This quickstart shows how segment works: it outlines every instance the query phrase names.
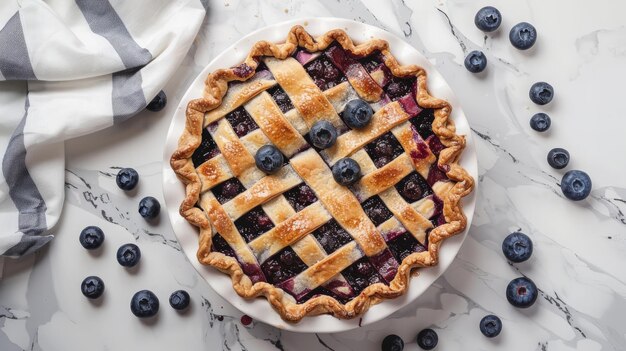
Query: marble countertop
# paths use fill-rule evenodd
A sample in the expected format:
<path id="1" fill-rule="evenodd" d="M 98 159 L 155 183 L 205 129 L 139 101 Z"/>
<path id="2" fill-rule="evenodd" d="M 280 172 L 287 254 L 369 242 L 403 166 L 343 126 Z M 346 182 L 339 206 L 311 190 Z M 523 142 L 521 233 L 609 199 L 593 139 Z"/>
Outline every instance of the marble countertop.
<path id="1" fill-rule="evenodd" d="M 36 254 L 17 260 L 5 259 L 0 289 L 0 350 L 305 350 L 379 350 L 382 338 L 391 332 L 403 336 L 407 350 L 417 350 L 415 334 L 427 326 L 439 333 L 439 350 L 621 350 L 626 348 L 626 277 L 624 253 L 626 249 L 626 138 L 620 137 L 626 123 L 618 103 L 623 100 L 623 79 L 626 75 L 626 3 L 612 0 L 495 2 L 455 0 L 394 1 L 218 1 L 209 1 L 208 15 L 190 52 L 166 88 L 169 105 L 159 113 L 144 112 L 125 123 L 66 143 L 66 203 L 52 243 Z M 162 199 L 161 178 L 162 145 L 173 112 L 191 81 L 214 56 L 252 30 L 280 21 L 307 16 L 335 16 L 365 22 L 394 32 L 425 54 L 442 73 L 459 98 L 474 132 L 479 162 L 476 214 L 468 236 L 456 259 L 443 276 L 416 301 L 381 322 L 347 332 L 331 334 L 301 334 L 282 331 L 258 322 L 245 326 L 240 323 L 241 314 L 209 288 L 185 258 L 164 215 L 158 223 L 148 224 L 135 211 L 139 198 L 150 195 Z M 558 187 L 563 171 L 553 170 L 546 162 L 547 151 L 554 147 L 565 147 L 573 157 L 567 169 L 585 169 L 593 179 L 594 189 L 588 200 L 577 203 L 564 199 Z M 508 281 L 523 274 L 535 280 L 541 292 L 537 304 L 526 311 L 510 306 L 503 294 Z M 502 238 L 516 229 L 527 233 L 535 243 L 533 258 L 521 264 L 508 264 L 500 249 Z M 130 296 L 139 289 L 151 289 L 163 303 L 156 321 L 150 324 L 139 322 L 129 311 Z M 534 24 L 538 31 L 538 43 L 528 53 L 515 50 L 508 41 L 508 28 L 523 20 Z M 495 4 L 504 16 L 500 31 L 486 36 L 473 25 L 474 14 L 482 5 Z M 118 245 L 135 241 L 143 251 L 140 267 L 129 274 L 116 263 L 114 256 Z M 79 230 L 89 225 L 99 225 L 107 235 L 103 249 L 95 256 L 84 250 L 78 243 Z M 78 288 L 85 275 L 100 275 L 106 283 L 105 299 L 96 304 L 86 302 Z M 553 102 L 541 108 L 528 100 L 528 87 L 538 80 L 552 83 L 557 93 Z M 113 177 L 121 166 L 137 168 L 142 180 L 133 194 L 121 194 Z M 485 51 L 489 62 L 485 74 L 470 75 L 461 64 L 466 53 L 476 48 Z M 489 312 L 503 319 L 503 333 L 495 339 L 486 339 L 478 330 L 478 321 Z M 192 294 L 192 308 L 182 315 L 167 306 L 167 298 L 172 291 L 183 288 Z M 530 129 L 528 119 L 539 110 L 551 115 L 553 123 L 550 131 L 542 135 Z"/>

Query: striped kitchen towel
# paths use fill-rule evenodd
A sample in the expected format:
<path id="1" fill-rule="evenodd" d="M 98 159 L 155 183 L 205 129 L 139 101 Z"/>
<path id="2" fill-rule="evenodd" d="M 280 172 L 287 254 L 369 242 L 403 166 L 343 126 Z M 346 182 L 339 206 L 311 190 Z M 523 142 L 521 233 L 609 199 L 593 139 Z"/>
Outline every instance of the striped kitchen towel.
<path id="1" fill-rule="evenodd" d="M 96 131 L 124 121 L 145 108 L 179 66 L 190 47 L 204 18 L 208 0 L 1 0 L 0 5 L 0 154 L 2 161 L 0 176 L 0 255 L 15 257 L 31 253 L 53 239 L 47 232 L 58 221 L 64 200 L 64 140 Z"/>

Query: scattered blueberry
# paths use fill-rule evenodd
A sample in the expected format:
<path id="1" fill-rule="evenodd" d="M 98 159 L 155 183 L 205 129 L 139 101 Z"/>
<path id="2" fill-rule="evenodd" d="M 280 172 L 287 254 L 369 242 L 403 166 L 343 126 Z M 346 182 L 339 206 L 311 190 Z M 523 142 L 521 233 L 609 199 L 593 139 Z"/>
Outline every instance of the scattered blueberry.
<path id="1" fill-rule="evenodd" d="M 152 219 L 157 217 L 160 211 L 160 204 L 158 200 L 153 197 L 149 196 L 145 197 L 140 201 L 138 211 L 141 216 L 148 219 Z"/>
<path id="2" fill-rule="evenodd" d="M 570 170 L 564 174 L 561 183 L 561 189 L 563 193 L 567 198 L 571 200 L 578 201 L 585 199 L 590 193 L 592 188 L 592 183 L 590 178 L 588 174 L 582 171 L 578 170 Z"/>
<path id="3" fill-rule="evenodd" d="M 102 244 L 105 237 L 103 231 L 99 227 L 95 226 L 88 226 L 82 230 L 79 236 L 79 242 L 85 249 L 92 250 L 99 248 Z"/>
<path id="4" fill-rule="evenodd" d="M 495 337 L 499 335 L 502 329 L 502 323 L 499 317 L 492 315 L 487 315 L 481 319 L 479 326 L 482 333 L 484 336 L 491 338 Z"/>
<path id="5" fill-rule="evenodd" d="M 512 45 L 516 48 L 522 50 L 527 50 L 533 46 L 537 38 L 537 33 L 535 27 L 530 24 L 526 22 L 521 22 L 512 27 L 509 34 L 509 38 Z"/>
<path id="6" fill-rule="evenodd" d="M 158 312 L 159 308 L 159 301 L 156 295 L 152 292 L 148 290 L 141 290 L 134 294 L 131 300 L 130 307 L 132 313 L 136 316 L 140 318 L 146 318 L 154 316 Z"/>
<path id="7" fill-rule="evenodd" d="M 337 136 L 337 132 L 333 125 L 329 122 L 324 120 L 320 120 L 314 124 L 309 132 L 309 136 L 311 141 L 314 146 L 320 149 L 325 149 L 330 147 L 336 142 Z"/>
<path id="8" fill-rule="evenodd" d="M 117 251 L 117 260 L 119 264 L 125 267 L 132 267 L 136 265 L 139 261 L 141 257 L 141 253 L 139 248 L 136 244 L 128 243 L 119 247 Z"/>
<path id="9" fill-rule="evenodd" d="M 359 164 L 351 158 L 341 158 L 332 168 L 332 173 L 334 178 L 339 184 L 346 185 L 350 185 L 357 181 L 357 180 L 361 178 L 361 170 Z"/>
<path id="10" fill-rule="evenodd" d="M 427 328 L 419 332 L 417 336 L 417 343 L 419 347 L 425 350 L 432 350 L 437 346 L 438 342 L 438 335 L 433 329 Z"/>
<path id="11" fill-rule="evenodd" d="M 134 189 L 138 182 L 139 178 L 138 174 L 136 170 L 132 168 L 122 168 L 118 173 L 116 177 L 116 181 L 117 185 L 120 189 L 128 191 Z"/>
<path id="12" fill-rule="evenodd" d="M 553 87 L 549 84 L 545 82 L 535 82 L 531 87 L 529 91 L 530 100 L 539 105 L 544 105 L 552 101 L 554 95 L 554 91 Z"/>
<path id="13" fill-rule="evenodd" d="M 153 99 L 147 106 L 146 109 L 151 110 L 149 111 L 157 112 L 161 110 L 166 106 L 167 102 L 167 98 L 165 93 L 161 90 Z"/>
<path id="14" fill-rule="evenodd" d="M 479 51 L 471 51 L 465 59 L 464 64 L 467 70 L 473 73 L 478 73 L 483 71 L 486 67 L 487 63 L 487 59 L 483 52 Z"/>
<path id="15" fill-rule="evenodd" d="M 570 159 L 570 155 L 568 151 L 562 148 L 554 148 L 549 151 L 547 156 L 547 160 L 550 166 L 556 169 L 561 169 L 565 168 L 568 164 Z"/>
<path id="16" fill-rule="evenodd" d="M 381 349 L 383 351 L 402 351 L 404 348 L 404 343 L 402 339 L 397 335 L 392 334 L 385 337 L 382 342 Z"/>
<path id="17" fill-rule="evenodd" d="M 520 232 L 516 232 L 508 235 L 504 240 L 502 244 L 502 250 L 505 256 L 509 261 L 517 263 L 525 261 L 529 259 L 532 254 L 533 250 L 533 244 L 530 238 L 525 234 Z"/>
<path id="18" fill-rule="evenodd" d="M 105 286 L 101 278 L 94 276 L 89 276 L 83 280 L 81 284 L 81 291 L 84 296 L 90 299 L 97 299 L 103 294 Z"/>
<path id="19" fill-rule="evenodd" d="M 477 27 L 481 30 L 485 32 L 490 32 L 494 31 L 498 29 L 501 23 L 502 19 L 501 14 L 497 8 L 491 6 L 487 6 L 480 9 L 475 16 L 474 22 Z"/>
<path id="20" fill-rule="evenodd" d="M 255 162 L 257 167 L 264 172 L 268 174 L 271 174 L 276 172 L 282 167 L 284 160 L 282 153 L 273 145 L 265 145 L 259 148 L 255 156 Z"/>
<path id="21" fill-rule="evenodd" d="M 169 302 L 172 308 L 176 309 L 177 310 L 183 310 L 187 308 L 189 306 L 190 302 L 190 297 L 188 293 L 184 290 L 177 290 L 170 295 Z"/>
<path id="22" fill-rule="evenodd" d="M 249 316 L 244 314 L 244 315 L 241 316 L 240 320 L 243 325 L 246 326 L 250 325 L 253 321 L 253 319 Z"/>
<path id="23" fill-rule="evenodd" d="M 368 124 L 372 117 L 374 112 L 370 105 L 366 101 L 359 99 L 355 99 L 348 102 L 342 114 L 343 119 L 346 124 L 351 128 L 355 129 L 359 129 L 364 127 Z"/>
<path id="24" fill-rule="evenodd" d="M 538 113 L 534 115 L 533 115 L 530 120 L 530 127 L 534 130 L 539 132 L 543 132 L 549 129 L 551 125 L 551 120 L 549 116 L 547 114 L 543 113 Z"/>
<path id="25" fill-rule="evenodd" d="M 506 297 L 510 304 L 516 307 L 521 308 L 527 308 L 534 304 L 538 296 L 538 291 L 536 286 L 533 281 L 525 277 L 520 277 L 512 280 L 508 285 L 506 289 Z"/>

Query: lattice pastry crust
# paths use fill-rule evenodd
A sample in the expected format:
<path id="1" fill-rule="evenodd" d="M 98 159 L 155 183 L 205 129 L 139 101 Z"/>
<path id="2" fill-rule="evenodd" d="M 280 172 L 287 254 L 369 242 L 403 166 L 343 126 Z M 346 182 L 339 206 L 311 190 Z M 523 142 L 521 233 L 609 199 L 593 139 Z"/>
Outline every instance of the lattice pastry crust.
<path id="1" fill-rule="evenodd" d="M 285 320 L 295 322 L 308 315 L 329 313 L 339 318 L 353 318 L 365 312 L 372 304 L 401 295 L 407 290 L 412 268 L 434 266 L 438 261 L 438 251 L 443 240 L 464 230 L 467 223 L 459 201 L 473 190 L 474 180 L 457 162 L 465 144 L 465 138 L 456 134 L 453 122 L 448 119 L 452 108 L 446 101 L 430 96 L 427 90 L 427 75 L 423 69 L 414 65 L 401 66 L 391 54 L 386 40 L 374 39 L 356 46 L 343 30 L 334 29 L 314 39 L 302 26 L 293 26 L 283 44 L 260 41 L 254 45 L 244 62 L 236 67 L 216 70 L 207 77 L 203 97 L 189 102 L 186 111 L 186 124 L 177 148 L 171 158 L 171 166 L 186 188 L 186 196 L 180 207 L 180 214 L 200 230 L 198 260 L 230 275 L 234 290 L 245 299 L 264 296 Z M 348 82 L 311 95 L 294 95 L 294 112 L 282 114 L 265 91 L 279 80 L 286 93 L 303 88 L 297 77 L 302 68 L 292 56 L 299 47 L 312 54 L 325 50 L 335 42 L 346 52 L 359 58 L 380 52 L 384 64 L 395 77 L 417 77 L 416 101 L 419 107 L 435 110 L 431 129 L 443 146 L 437 159 L 421 139 L 408 126 L 407 109 L 401 101 L 390 102 L 377 110 L 372 123 L 365 132 L 349 131 L 341 135 L 333 148 L 317 152 L 307 144 L 303 136 L 314 121 L 323 118 L 338 126 L 341 122 L 336 111 L 348 93 L 374 103 L 381 95 L 381 87 L 375 84 L 377 78 L 361 80 L 348 78 Z M 428 247 L 426 251 L 412 253 L 393 266 L 387 283 L 374 283 L 344 303 L 328 295 L 317 295 L 299 303 L 296 299 L 323 285 L 339 296 L 348 285 L 341 274 L 342 270 L 362 257 L 382 257 L 381 250 L 386 250 L 385 238 L 399 225 Z M 435 166 L 449 178 L 433 187 L 434 193 L 443 203 L 442 214 L 445 221 L 434 226 L 425 214 L 433 204 L 423 201 L 409 206 L 393 189 L 394 184 L 414 170 L 425 178 L 434 162 Z M 290 244 L 309 268 L 288 281 L 275 285 L 266 282 L 260 267 L 261 262 Z M 384 166 L 377 169 L 362 150 L 364 145 L 389 130 L 407 151 Z M 276 223 L 273 229 L 246 243 L 232 222 L 257 205 L 262 205 Z M 332 217 L 355 239 L 327 256 L 309 233 Z M 290 159 L 277 175 L 266 176 L 255 169 L 252 150 L 271 141 Z M 334 182 L 327 167 L 346 155 L 358 161 L 366 174 L 351 190 Z M 222 117 L 243 104 L 261 129 L 239 139 Z M 303 181 L 312 188 L 319 200 L 298 212 L 287 206 L 281 193 Z M 362 213 L 359 201 L 378 194 L 395 216 L 376 227 Z M 208 127 L 222 153 L 196 168 L 191 157 L 201 144 L 203 130 Z M 249 189 L 221 205 L 209 189 L 230 177 L 237 177 Z M 229 243 L 239 260 L 212 250 L 213 236 L 218 232 Z M 261 58 L 272 72 L 273 77 L 259 77 L 256 73 Z M 412 157 L 419 152 L 426 152 L 426 156 Z M 246 84 L 229 84 L 235 80 Z M 345 209 L 355 205 L 359 210 Z"/>

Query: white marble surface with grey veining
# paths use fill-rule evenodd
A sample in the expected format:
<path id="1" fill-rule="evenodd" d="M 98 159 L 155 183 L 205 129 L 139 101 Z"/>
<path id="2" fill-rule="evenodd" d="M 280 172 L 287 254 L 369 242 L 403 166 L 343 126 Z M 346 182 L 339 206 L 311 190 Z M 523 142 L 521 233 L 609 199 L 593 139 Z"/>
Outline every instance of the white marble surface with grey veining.
<path id="1" fill-rule="evenodd" d="M 145 112 L 127 122 L 104 131 L 67 142 L 66 203 L 52 243 L 38 254 L 18 260 L 5 260 L 0 289 L 0 350 L 27 350 L 379 350 L 382 337 L 393 332 L 403 337 L 407 350 L 418 350 L 414 335 L 425 326 L 435 329 L 439 335 L 439 350 L 626 350 L 626 207 L 626 119 L 621 104 L 624 100 L 623 82 L 626 77 L 626 3 L 613 0 L 537 1 L 399 0 L 250 1 L 210 0 L 208 13 L 196 42 L 175 76 L 164 89 L 170 99 L 166 109 L 158 113 Z M 381 322 L 349 332 L 333 334 L 302 334 L 287 332 L 256 322 L 246 327 L 240 323 L 241 314 L 213 292 L 186 260 L 164 215 L 158 223 L 147 224 L 135 211 L 140 198 L 149 195 L 162 199 L 161 180 L 162 145 L 173 112 L 191 80 L 216 55 L 248 32 L 279 21 L 308 16 L 336 16 L 369 23 L 396 33 L 425 54 L 434 63 L 458 95 L 476 138 L 479 167 L 477 207 L 470 233 L 453 264 L 442 277 L 415 302 Z M 555 146 L 568 149 L 573 159 L 567 169 L 584 169 L 593 178 L 594 190 L 588 200 L 576 203 L 564 199 L 558 186 L 563 172 L 551 169 L 546 162 L 546 153 Z M 526 311 L 509 306 L 503 293 L 508 282 L 521 274 L 532 278 L 541 290 L 537 304 Z M 508 264 L 499 247 L 506 234 L 521 229 L 536 243 L 533 257 L 523 264 Z M 130 314 L 129 299 L 140 288 L 155 291 L 162 305 L 157 319 L 148 325 Z M 538 43 L 528 52 L 517 51 L 508 42 L 508 29 L 521 20 L 534 24 L 538 31 Z M 482 5 L 498 6 L 504 17 L 500 31 L 486 36 L 473 25 L 474 14 Z M 129 273 L 115 262 L 115 250 L 124 242 L 137 242 L 143 253 L 139 268 Z M 92 255 L 78 244 L 78 232 L 87 225 L 99 225 L 107 234 L 103 249 Z M 95 304 L 82 297 L 79 287 L 83 277 L 94 274 L 103 278 L 107 289 L 103 300 Z M 115 186 L 114 175 L 121 166 L 137 168 L 141 178 L 139 188 L 129 195 L 122 192 Z M 535 105 L 527 98 L 530 84 L 542 80 L 553 84 L 556 94 L 554 101 L 545 107 Z M 489 62 L 486 73 L 470 75 L 461 64 L 466 53 L 476 48 L 485 51 Z M 478 321 L 488 312 L 500 316 L 504 325 L 501 336 L 488 340 L 478 331 Z M 166 305 L 170 292 L 181 288 L 191 292 L 192 308 L 180 315 Z M 542 135 L 529 129 L 528 119 L 541 110 L 552 116 L 552 129 Z"/>

